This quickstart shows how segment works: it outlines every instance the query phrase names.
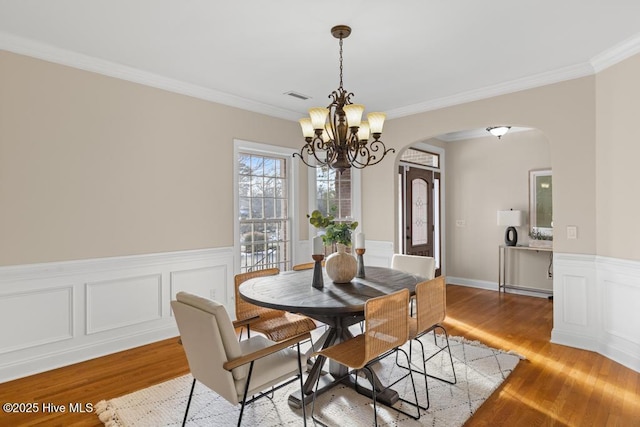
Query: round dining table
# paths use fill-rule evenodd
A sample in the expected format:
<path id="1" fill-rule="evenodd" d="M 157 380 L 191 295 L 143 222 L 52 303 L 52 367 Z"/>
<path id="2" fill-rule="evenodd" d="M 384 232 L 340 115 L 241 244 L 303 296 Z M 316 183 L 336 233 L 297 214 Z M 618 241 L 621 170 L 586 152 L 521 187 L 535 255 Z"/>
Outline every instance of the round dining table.
<path id="1" fill-rule="evenodd" d="M 323 349 L 353 337 L 349 327 L 364 320 L 364 304 L 368 299 L 384 295 L 403 289 L 408 289 L 413 296 L 417 284 L 425 280 L 423 277 L 384 267 L 366 267 L 365 277 L 352 279 L 349 283 L 337 284 L 332 281 L 323 269 L 323 287 L 312 287 L 313 269 L 297 271 L 286 271 L 276 275 L 253 278 L 240 285 L 239 294 L 245 300 L 256 305 L 306 315 L 327 325 L 327 329 L 318 342 Z M 317 392 L 319 394 L 336 385 L 336 379 L 344 378 L 341 382 L 354 388 L 360 393 L 371 396 L 370 390 L 360 386 L 356 388 L 354 378 L 346 375 L 348 368 L 330 360 L 329 373 L 321 375 L 325 360 L 324 356 L 318 356 L 315 360 L 303 387 L 306 403 L 310 402 L 316 381 L 321 377 Z M 386 389 L 375 376 L 373 387 L 382 392 L 376 396 L 379 401 L 388 405 L 394 404 L 398 399 L 398 393 L 391 389 Z M 301 406 L 302 401 L 299 390 L 289 397 L 290 404 L 297 407 Z"/>

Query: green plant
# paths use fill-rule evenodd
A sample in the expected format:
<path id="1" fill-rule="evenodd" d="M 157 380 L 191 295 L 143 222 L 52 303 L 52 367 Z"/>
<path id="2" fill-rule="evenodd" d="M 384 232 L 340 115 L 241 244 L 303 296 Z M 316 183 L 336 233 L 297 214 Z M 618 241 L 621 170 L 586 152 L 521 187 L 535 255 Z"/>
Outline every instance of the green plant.
<path id="1" fill-rule="evenodd" d="M 340 243 L 349 246 L 351 245 L 352 231 L 356 229 L 358 225 L 357 221 L 336 222 L 334 216 L 332 215 L 323 216 L 319 210 L 315 210 L 308 216 L 310 224 L 317 228 L 324 229 L 326 233 L 321 237 L 325 246 L 335 243 Z"/>

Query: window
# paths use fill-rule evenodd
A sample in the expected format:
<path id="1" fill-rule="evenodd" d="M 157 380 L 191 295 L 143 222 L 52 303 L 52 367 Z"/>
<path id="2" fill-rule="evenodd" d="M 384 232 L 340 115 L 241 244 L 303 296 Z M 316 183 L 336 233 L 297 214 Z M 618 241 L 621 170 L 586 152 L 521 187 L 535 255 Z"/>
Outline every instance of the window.
<path id="1" fill-rule="evenodd" d="M 351 170 L 347 169 L 342 173 L 326 166 L 316 168 L 316 208 L 324 215 L 332 214 L 338 220 L 352 217 L 352 202 L 351 195 L 352 191 Z"/>
<path id="2" fill-rule="evenodd" d="M 290 212 L 290 184 L 287 158 L 260 152 L 253 152 L 239 147 L 237 151 L 237 183 L 238 233 L 239 241 L 237 245 L 240 249 L 240 261 L 239 272 L 245 272 L 275 267 L 285 270 L 291 268 L 291 227 L 289 218 Z"/>
<path id="3" fill-rule="evenodd" d="M 401 162 L 405 162 L 434 168 L 439 169 L 440 167 L 440 158 L 439 154 L 427 151 L 417 149 L 413 148 L 407 148 L 402 154 L 400 158 Z"/>

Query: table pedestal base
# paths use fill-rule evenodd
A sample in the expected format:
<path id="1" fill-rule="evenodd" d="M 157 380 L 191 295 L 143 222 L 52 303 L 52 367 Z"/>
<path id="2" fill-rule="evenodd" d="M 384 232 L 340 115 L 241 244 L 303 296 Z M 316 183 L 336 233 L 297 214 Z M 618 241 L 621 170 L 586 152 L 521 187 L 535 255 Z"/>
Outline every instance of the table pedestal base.
<path id="1" fill-rule="evenodd" d="M 374 387 L 378 390 L 385 390 L 381 392 L 376 391 L 376 401 L 381 403 L 387 406 L 391 406 L 399 400 L 398 392 L 389 388 L 385 389 L 376 377 L 374 377 Z M 321 375 L 317 391 L 313 391 L 309 394 L 305 394 L 305 404 L 311 403 L 314 395 L 319 396 L 325 392 L 338 385 L 331 374 Z M 372 390 L 361 385 L 363 379 L 358 381 L 360 383 L 356 386 L 354 375 L 349 375 L 341 380 L 339 383 L 351 388 L 360 394 L 371 398 L 373 397 Z M 302 407 L 301 391 L 297 390 L 289 396 L 288 401 L 289 405 L 298 409 Z"/>

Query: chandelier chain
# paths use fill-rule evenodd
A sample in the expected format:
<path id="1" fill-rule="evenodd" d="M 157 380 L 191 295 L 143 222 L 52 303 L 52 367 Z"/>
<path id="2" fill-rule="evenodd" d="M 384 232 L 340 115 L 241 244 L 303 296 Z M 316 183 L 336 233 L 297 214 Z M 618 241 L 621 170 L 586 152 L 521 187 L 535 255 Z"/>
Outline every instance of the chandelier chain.
<path id="1" fill-rule="evenodd" d="M 340 53 L 339 62 L 339 67 L 340 73 L 339 78 L 340 76 L 340 82 L 339 87 L 343 89 L 343 37 L 341 36 L 339 40 Z"/>

